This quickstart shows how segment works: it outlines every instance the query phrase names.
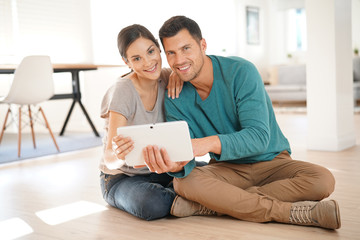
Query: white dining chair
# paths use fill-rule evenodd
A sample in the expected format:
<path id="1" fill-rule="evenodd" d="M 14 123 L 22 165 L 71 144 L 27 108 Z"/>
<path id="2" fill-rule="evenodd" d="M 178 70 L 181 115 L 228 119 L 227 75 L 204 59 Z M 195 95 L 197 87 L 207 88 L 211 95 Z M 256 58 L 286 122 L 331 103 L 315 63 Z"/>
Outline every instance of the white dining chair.
<path id="1" fill-rule="evenodd" d="M 7 103 L 9 106 L 5 118 L 0 136 L 0 143 L 1 143 L 5 129 L 7 128 L 7 121 L 13 105 L 18 105 L 18 112 L 17 114 L 18 118 L 14 117 L 12 121 L 17 122 L 18 130 L 18 157 L 20 157 L 21 149 L 21 131 L 23 126 L 30 125 L 34 149 L 36 146 L 34 128 L 34 123 L 35 121 L 39 122 L 38 114 L 41 113 L 44 120 L 44 123 L 49 132 L 57 150 L 60 151 L 43 110 L 38 104 L 50 99 L 54 94 L 53 69 L 49 56 L 26 56 L 21 62 L 15 70 L 12 84 L 8 93 L 4 98 L 0 99 L 0 103 Z M 23 124 L 22 113 L 23 108 L 26 108 L 25 112 L 28 112 L 28 117 L 29 121 Z M 16 112 L 12 115 L 16 116 Z M 35 109 L 35 112 L 30 109 Z"/>

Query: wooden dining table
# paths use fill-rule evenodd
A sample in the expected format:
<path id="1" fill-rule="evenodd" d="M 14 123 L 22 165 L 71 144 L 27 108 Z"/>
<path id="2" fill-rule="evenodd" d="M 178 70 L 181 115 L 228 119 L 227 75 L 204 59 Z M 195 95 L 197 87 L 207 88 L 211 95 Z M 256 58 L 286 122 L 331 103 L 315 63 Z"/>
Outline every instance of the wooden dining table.
<path id="1" fill-rule="evenodd" d="M 96 70 L 101 67 L 123 67 L 120 65 L 106 65 L 84 64 L 52 64 L 54 73 L 66 72 L 70 72 L 72 77 L 72 93 L 56 94 L 49 100 L 69 99 L 73 99 L 72 103 L 69 110 L 60 132 L 61 137 L 64 133 L 67 125 L 75 105 L 77 102 L 80 106 L 82 111 L 91 127 L 93 132 L 94 132 L 95 136 L 99 137 L 100 136 L 94 125 L 81 100 L 81 96 L 80 79 L 79 74 L 81 71 L 85 71 Z M 17 65 L 11 64 L 0 64 L 0 74 L 13 74 L 17 67 Z"/>

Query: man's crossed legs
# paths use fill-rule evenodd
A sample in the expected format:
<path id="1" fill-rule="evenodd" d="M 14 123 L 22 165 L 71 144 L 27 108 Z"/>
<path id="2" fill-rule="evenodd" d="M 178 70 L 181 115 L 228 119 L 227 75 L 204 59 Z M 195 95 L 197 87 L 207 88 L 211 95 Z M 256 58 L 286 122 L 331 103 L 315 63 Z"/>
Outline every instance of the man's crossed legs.
<path id="1" fill-rule="evenodd" d="M 283 152 L 271 161 L 267 161 L 251 164 L 234 164 L 226 162 L 216 162 L 212 160 L 209 165 L 195 168 L 187 177 L 174 179 L 174 189 L 181 197 L 177 197 L 174 201 L 171 212 L 173 215 L 181 217 L 193 215 L 205 215 L 213 213 L 229 215 L 242 220 L 257 222 L 267 222 L 272 221 L 304 225 L 308 225 L 334 229 L 340 228 L 340 216 L 337 202 L 333 200 L 318 202 L 331 194 L 334 190 L 335 180 L 330 171 L 323 167 L 306 162 L 292 160 L 287 152 Z"/>

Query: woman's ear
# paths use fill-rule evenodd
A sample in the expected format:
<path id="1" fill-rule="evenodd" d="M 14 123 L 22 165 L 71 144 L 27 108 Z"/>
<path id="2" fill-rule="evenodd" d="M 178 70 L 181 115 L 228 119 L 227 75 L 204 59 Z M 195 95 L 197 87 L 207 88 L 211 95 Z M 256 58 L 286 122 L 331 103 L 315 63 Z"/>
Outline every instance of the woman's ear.
<path id="1" fill-rule="evenodd" d="M 122 58 L 122 59 L 127 66 L 131 69 L 131 66 L 130 66 L 128 61 L 123 57 Z"/>
<path id="2" fill-rule="evenodd" d="M 123 56 L 122 59 L 127 66 L 128 64 L 128 62 L 127 61 Z"/>

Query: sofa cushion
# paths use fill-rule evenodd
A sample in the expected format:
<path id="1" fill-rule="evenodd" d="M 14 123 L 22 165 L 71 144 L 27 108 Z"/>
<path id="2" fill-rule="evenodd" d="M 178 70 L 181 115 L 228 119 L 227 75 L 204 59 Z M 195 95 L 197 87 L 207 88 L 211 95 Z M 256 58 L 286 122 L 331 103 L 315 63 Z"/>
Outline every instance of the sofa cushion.
<path id="1" fill-rule="evenodd" d="M 265 85 L 265 89 L 268 91 L 278 92 L 291 91 L 306 91 L 306 85 Z"/>
<path id="2" fill-rule="evenodd" d="M 304 64 L 298 64 L 294 65 L 287 65 L 279 66 L 278 71 L 278 85 L 306 85 L 306 65 Z"/>

